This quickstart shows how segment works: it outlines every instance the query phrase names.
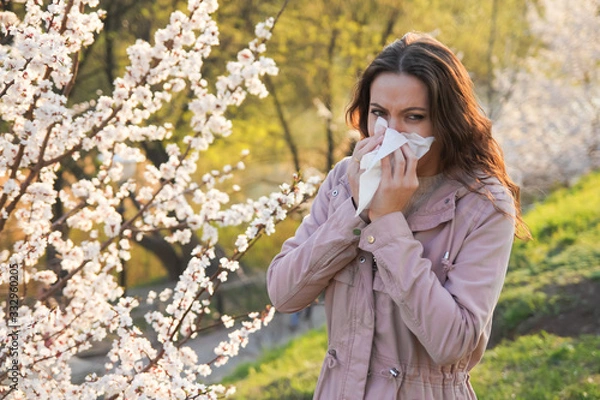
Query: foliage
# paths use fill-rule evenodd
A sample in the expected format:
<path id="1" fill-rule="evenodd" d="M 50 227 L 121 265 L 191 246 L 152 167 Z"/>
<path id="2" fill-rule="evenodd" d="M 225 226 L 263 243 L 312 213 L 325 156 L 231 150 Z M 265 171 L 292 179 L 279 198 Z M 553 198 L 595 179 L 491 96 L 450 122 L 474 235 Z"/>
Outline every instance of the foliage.
<path id="1" fill-rule="evenodd" d="M 338 159 L 345 155 L 354 137 L 349 138 L 343 114 L 357 75 L 384 45 L 412 30 L 431 32 L 459 53 L 485 96 L 490 86 L 493 68 L 501 68 L 515 64 L 515 60 L 525 54 L 531 41 L 529 36 L 524 11 L 528 0 L 503 0 L 500 7 L 493 7 L 493 3 L 468 0 L 428 1 L 424 0 L 399 1 L 381 0 L 368 2 L 356 0 L 292 1 L 281 18 L 281 22 L 268 52 L 280 68 L 278 76 L 270 79 L 270 91 L 276 95 L 282 108 L 282 117 L 277 114 L 274 96 L 265 102 L 250 99 L 244 109 L 232 111 L 235 129 L 250 129 L 253 133 L 252 137 L 245 136 L 243 140 L 250 142 L 250 149 L 262 164 L 276 164 L 288 174 L 295 171 L 290 140 L 296 145 L 301 168 L 313 167 L 325 172 L 331 167 L 325 159 Z M 78 101 L 87 100 L 97 89 L 110 90 L 109 74 L 124 70 L 126 63 L 125 48 L 139 37 L 148 39 L 154 31 L 168 20 L 168 10 L 175 5 L 181 9 L 184 2 L 169 0 L 140 1 L 136 0 L 111 1 L 105 0 L 99 2 L 107 11 L 110 28 L 99 36 L 98 44 L 84 55 L 88 60 L 82 69 L 83 83 L 74 89 Z M 222 4 L 215 17 L 221 24 L 221 44 L 207 63 L 206 74 L 212 79 L 212 70 L 219 71 L 224 63 L 233 56 L 253 29 L 249 21 L 262 19 L 277 12 L 280 0 L 231 0 Z M 176 121 L 184 117 L 185 92 L 166 105 L 165 112 L 172 115 Z M 206 157 L 216 162 L 221 153 L 210 150 Z M 332 149 L 328 148 L 328 129 L 331 133 Z M 108 54 L 112 48 L 114 61 L 110 64 Z M 256 179 L 257 174 L 248 174 L 249 179 Z M 292 137 L 286 138 L 286 128 Z"/>
<path id="2" fill-rule="evenodd" d="M 279 74 L 266 80 L 272 95 L 268 100 L 248 98 L 243 108 L 230 108 L 226 112 L 237 135 L 216 140 L 198 161 L 198 172 L 190 176 L 197 180 L 202 180 L 201 171 L 220 170 L 226 165 L 235 165 L 240 150 L 251 149 L 248 168 L 238 172 L 232 180 L 244 195 L 254 197 L 277 189 L 278 184 L 299 170 L 308 175 L 315 169 L 326 172 L 334 162 L 347 154 L 357 137 L 355 132 L 348 132 L 343 113 L 357 75 L 385 44 L 411 30 L 430 31 L 462 55 L 483 97 L 489 97 L 492 69 L 514 64 L 526 51 L 530 43 L 524 11 L 527 0 L 508 0 L 497 6 L 498 0 L 482 3 L 476 0 L 427 1 L 417 0 L 402 2 L 384 0 L 370 1 L 292 1 L 284 13 L 266 54 L 275 60 L 280 70 Z M 111 93 L 115 77 L 122 75 L 128 65 L 127 48 L 139 38 L 150 42 L 155 32 L 167 23 L 172 9 L 186 10 L 186 1 L 178 0 L 99 0 L 100 8 L 105 10 L 103 30 L 96 35 L 97 41 L 81 50 L 78 79 L 74 83 L 69 103 L 76 104 L 95 99 L 98 91 Z M 247 37 L 253 34 L 253 21 L 263 19 L 279 10 L 281 0 L 233 0 L 222 3 L 213 16 L 220 23 L 219 46 L 211 48 L 211 56 L 203 61 L 203 75 L 210 85 L 243 45 Z M 135 244 L 131 250 L 133 259 L 144 260 L 140 265 L 130 265 L 126 279 L 129 286 L 166 276 L 175 280 L 188 261 L 189 247 L 155 238 Z M 151 118 L 172 122 L 172 137 L 181 139 L 190 132 L 189 124 L 192 113 L 187 106 L 191 95 L 188 90 L 171 93 L 171 99 Z M 158 165 L 168 157 L 162 143 L 146 143 L 148 160 Z M 82 175 L 69 162 L 64 168 L 77 177 Z"/>
<path id="3" fill-rule="evenodd" d="M 383 0 L 369 2 L 336 0 L 336 1 L 295 2 L 283 17 L 287 28 L 276 35 L 271 52 L 281 69 L 281 73 L 273 79 L 285 108 L 289 126 L 298 145 L 303 163 L 327 170 L 331 166 L 320 161 L 326 154 L 328 129 L 332 129 L 335 158 L 345 155 L 357 136 L 348 136 L 344 112 L 357 76 L 385 45 L 411 31 L 431 32 L 461 55 L 482 93 L 487 92 L 493 68 L 514 64 L 514 60 L 525 54 L 530 42 L 524 17 L 525 0 L 502 1 L 502 7 L 492 8 L 492 3 L 473 0 L 430 1 L 418 0 L 400 2 Z M 496 29 L 491 29 L 489 20 L 496 21 Z M 491 62 L 492 58 L 496 60 L 495 66 Z"/>
<path id="4" fill-rule="evenodd" d="M 241 149 L 249 148 L 251 152 L 247 169 L 239 172 L 233 183 L 239 185 L 243 194 L 251 196 L 276 189 L 278 184 L 299 169 L 307 174 L 316 169 L 326 173 L 334 162 L 347 154 L 357 138 L 356 132 L 349 132 L 344 119 L 344 110 L 358 74 L 384 45 L 412 30 L 431 32 L 460 54 L 484 100 L 494 96 L 492 84 L 493 69 L 517 64 L 517 60 L 525 54 L 531 42 L 525 17 L 527 0 L 490 1 L 466 0 L 432 1 L 426 0 L 397 1 L 318 0 L 290 2 L 282 17 L 266 53 L 276 61 L 281 72 L 266 81 L 273 96 L 265 100 L 249 98 L 242 109 L 231 109 L 227 112 L 238 135 L 234 138 L 221 138 L 205 152 L 198 162 L 200 171 L 219 169 L 228 164 L 234 164 Z M 171 7 L 186 8 L 182 0 L 123 1 L 101 0 L 99 5 L 107 10 L 105 29 L 98 35 L 98 40 L 83 53 L 80 77 L 73 88 L 73 96 L 77 102 L 93 99 L 97 90 L 112 91 L 110 76 L 122 73 L 127 64 L 126 48 L 138 38 L 149 40 L 154 32 L 167 22 Z M 204 62 L 204 73 L 209 83 L 237 52 L 254 28 L 249 21 L 260 20 L 276 12 L 281 0 L 232 0 L 222 3 L 214 18 L 220 22 L 220 44 Z M 171 98 L 158 115 L 167 117 L 176 128 L 173 134 L 183 137 L 189 129 L 188 92 L 182 91 Z M 136 246 L 131 250 L 136 258 L 147 260 L 144 268 L 156 272 L 152 277 L 158 277 L 160 258 L 145 253 L 156 251 L 157 246 L 147 245 L 142 248 Z M 132 277 L 144 277 L 146 270 L 131 272 L 131 283 L 140 283 Z M 171 275 L 179 276 L 179 271 L 163 260 L 163 268 L 176 269 Z M 153 145 L 152 158 L 165 152 Z"/>
<path id="5" fill-rule="evenodd" d="M 20 7 L 4 1 L 0 22 L 0 131 L 0 239 L 9 245 L 0 252 L 0 285 L 3 295 L 0 311 L 0 395 L 8 399 L 50 398 L 55 399 L 159 399 L 217 398 L 233 391 L 219 384 L 205 385 L 201 380 L 240 352 L 253 332 L 268 324 L 275 311 L 271 308 L 241 316 L 219 315 L 215 321 L 211 316 L 211 303 L 232 273 L 239 273 L 240 259 L 262 236 L 274 234 L 276 226 L 317 191 L 317 177 L 280 185 L 277 191 L 254 200 L 240 194 L 231 177 L 245 168 L 245 152 L 220 169 L 199 170 L 201 155 L 216 142 L 233 134 L 227 111 L 241 106 L 248 94 L 263 98 L 269 93 L 261 79 L 278 72 L 273 60 L 264 55 L 276 18 L 269 18 L 255 27 L 253 40 L 219 71 L 203 74 L 212 50 L 219 45 L 219 30 L 213 15 L 219 6 L 215 0 L 189 0 L 185 8 L 172 10 L 164 28 L 154 30 L 147 40 L 141 38 L 126 49 L 128 61 L 126 68 L 111 68 L 107 76 L 116 73 L 106 93 L 90 93 L 82 103 L 71 100 L 83 55 L 95 42 L 107 15 L 96 0 L 77 0 L 46 2 L 27 0 Z M 165 246 L 169 262 L 178 256 L 168 244 L 178 244 L 187 262 L 175 285 L 158 293 L 151 291 L 142 299 L 125 296 L 116 278 L 131 259 L 132 245 L 146 241 Z M 72 382 L 71 359 L 101 340 L 109 343 L 103 375 L 90 374 L 83 382 Z M 197 355 L 186 343 L 208 328 L 222 325 L 231 330 L 228 339 L 206 354 Z M 169 119 L 163 108 L 185 92 L 185 128 Z M 228 255 L 218 246 L 220 229 L 237 226 Z M 142 324 L 133 320 L 142 300 L 150 306 Z M 4 237 L 8 230 L 19 231 L 12 243 Z"/>

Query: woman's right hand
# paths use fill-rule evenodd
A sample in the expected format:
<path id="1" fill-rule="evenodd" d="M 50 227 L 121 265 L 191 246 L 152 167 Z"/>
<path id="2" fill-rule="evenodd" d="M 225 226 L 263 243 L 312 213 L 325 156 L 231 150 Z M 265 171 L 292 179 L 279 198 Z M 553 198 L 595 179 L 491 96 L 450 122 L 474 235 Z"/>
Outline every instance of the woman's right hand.
<path id="1" fill-rule="evenodd" d="M 347 173 L 353 199 L 355 206 L 359 205 L 359 182 L 362 171 L 360 168 L 360 161 L 364 155 L 376 149 L 383 141 L 383 135 L 379 135 L 374 137 L 368 137 L 361 140 L 355 146 Z"/>

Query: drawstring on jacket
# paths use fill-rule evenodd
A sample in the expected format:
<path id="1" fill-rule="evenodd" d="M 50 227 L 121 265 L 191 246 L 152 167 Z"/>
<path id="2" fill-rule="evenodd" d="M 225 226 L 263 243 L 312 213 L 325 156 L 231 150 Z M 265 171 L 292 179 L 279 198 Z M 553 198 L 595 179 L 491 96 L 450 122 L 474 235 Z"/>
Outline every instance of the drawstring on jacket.
<path id="1" fill-rule="evenodd" d="M 403 382 L 404 374 L 396 368 L 394 367 L 389 370 L 390 378 L 391 379 L 393 379 L 395 387 L 396 395 L 397 397 L 399 394 L 399 392 Z"/>
<path id="2" fill-rule="evenodd" d="M 329 369 L 336 367 L 339 363 L 337 359 L 336 350 L 334 349 L 329 349 L 326 356 L 326 362 Z"/>
<path id="3" fill-rule="evenodd" d="M 447 240 L 446 249 L 441 261 L 444 271 L 446 274 L 454 268 L 454 264 L 450 260 L 451 244 L 454 237 L 455 228 L 456 220 L 456 216 L 450 220 L 450 233 Z M 458 198 L 457 194 L 454 195 Z"/>

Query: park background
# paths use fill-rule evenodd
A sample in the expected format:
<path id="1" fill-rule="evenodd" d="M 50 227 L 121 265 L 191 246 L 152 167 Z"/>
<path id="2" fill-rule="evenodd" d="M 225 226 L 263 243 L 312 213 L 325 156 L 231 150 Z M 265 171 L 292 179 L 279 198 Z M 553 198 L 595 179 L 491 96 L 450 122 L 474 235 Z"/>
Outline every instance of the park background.
<path id="1" fill-rule="evenodd" d="M 600 120 L 600 4 L 593 0 L 500 0 L 324 1 L 290 0 L 279 17 L 265 54 L 275 60 L 279 73 L 262 77 L 270 96 L 263 98 L 249 97 L 243 105 L 227 112 L 234 133 L 216 141 L 197 159 L 198 171 L 191 175 L 200 182 L 207 171 L 219 171 L 238 162 L 240 153 L 249 150 L 244 167 L 231 179 L 237 189 L 230 194 L 232 199 L 256 198 L 273 191 L 299 171 L 301 176 L 324 175 L 338 161 L 349 154 L 359 136 L 346 125 L 344 111 L 359 73 L 384 45 L 412 30 L 431 33 L 455 51 L 470 72 L 483 108 L 494 123 L 494 133 L 505 152 L 511 176 L 521 185 L 525 218 L 534 236 L 530 242 L 516 240 L 506 282 L 495 316 L 492 342 L 482 364 L 473 371 L 473 383 L 481 399 L 600 399 L 600 247 Z M 167 24 L 173 9 L 186 9 L 186 3 L 178 0 L 126 1 L 100 1 L 100 8 L 106 10 L 103 28 L 92 43 L 81 51 L 77 79 L 70 92 L 69 104 L 79 104 L 113 91 L 115 79 L 124 74 L 129 63 L 127 48 L 139 38 L 152 43 L 154 33 Z M 237 398 L 311 398 L 326 347 L 326 333 L 321 327 L 281 348 L 263 353 L 257 363 L 245 365 L 222 382 L 238 386 Z M 285 239 L 291 236 L 308 208 L 302 207 L 249 249 L 235 274 L 219 288 L 214 300 L 211 320 L 218 321 L 223 314 L 238 315 L 263 309 L 269 302 L 264 285 L 265 270 Z M 173 287 L 191 260 L 191 250 L 202 241 L 194 235 L 188 244 L 179 244 L 158 232 L 132 245 L 129 257 L 113 278 L 130 294 Z M 220 29 L 219 44 L 201 67 L 206 80 L 213 81 L 254 35 L 256 23 L 279 13 L 284 1 L 233 0 L 221 2 L 214 16 Z M 189 93 L 184 91 L 175 96 L 148 120 L 169 120 L 176 140 L 190 131 Z M 99 164 L 92 153 L 83 158 L 64 160 L 56 184 L 59 188 L 94 175 Z M 159 140 L 139 143 L 148 162 L 158 166 L 170 158 L 165 143 Z M 216 252 L 224 257 L 235 253 L 239 226 L 222 228 Z M 8 250 L 25 235 L 11 220 L 0 234 L 0 250 Z M 142 165 L 126 164 L 129 179 L 138 180 L 143 173 Z M 135 213 L 136 205 L 130 198 L 118 205 L 123 216 Z M 23 14 L 23 5 L 3 2 L 4 10 Z M 96 342 L 86 355 L 108 352 L 107 346 Z M 149 326 L 139 312 L 133 322 L 144 331 Z M 52 269 L 53 254 L 47 254 L 38 264 Z M 55 218 L 65 214 L 59 202 L 53 208 Z M 73 241 L 82 240 L 81 233 L 73 232 Z M 9 124 L 3 120 L 3 133 Z"/>

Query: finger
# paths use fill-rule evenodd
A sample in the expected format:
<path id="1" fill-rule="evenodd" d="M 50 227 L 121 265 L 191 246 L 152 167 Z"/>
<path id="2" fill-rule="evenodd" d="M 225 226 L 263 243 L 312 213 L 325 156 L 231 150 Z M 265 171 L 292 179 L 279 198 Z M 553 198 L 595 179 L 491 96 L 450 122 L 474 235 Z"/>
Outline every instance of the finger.
<path id="1" fill-rule="evenodd" d="M 352 155 L 352 159 L 357 166 L 360 171 L 360 164 L 363 156 L 373 151 L 381 144 L 382 140 L 375 138 L 367 138 L 360 142 L 366 142 L 356 146 Z"/>
<path id="2" fill-rule="evenodd" d="M 382 137 L 370 137 L 362 140 L 355 145 L 354 155 L 361 157 L 366 154 L 372 151 L 379 145 L 382 143 L 383 139 Z"/>
<path id="3" fill-rule="evenodd" d="M 383 181 L 387 181 L 393 179 L 394 174 L 393 176 L 394 169 L 392 161 L 392 154 L 389 155 L 381 159 L 381 180 Z"/>
<path id="4" fill-rule="evenodd" d="M 393 167 L 392 167 L 394 175 L 395 176 L 403 177 L 405 175 L 406 161 L 406 160 L 401 149 L 402 148 L 399 148 L 389 155 L 392 157 L 393 163 Z"/>
<path id="5" fill-rule="evenodd" d="M 405 145 L 400 148 L 404 157 L 406 161 L 406 173 L 412 175 L 416 175 L 417 168 L 418 164 L 418 159 L 416 155 L 412 149 L 407 145 Z"/>

